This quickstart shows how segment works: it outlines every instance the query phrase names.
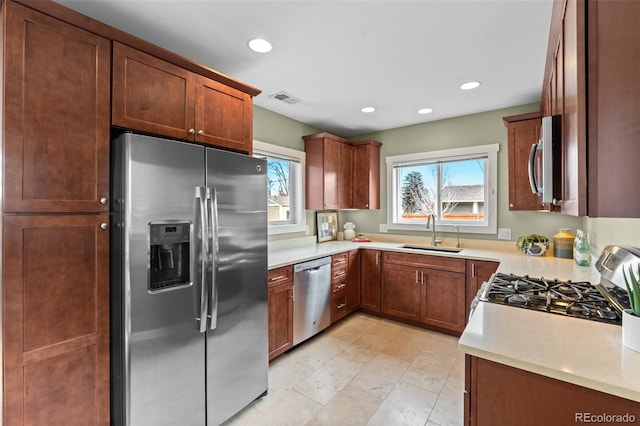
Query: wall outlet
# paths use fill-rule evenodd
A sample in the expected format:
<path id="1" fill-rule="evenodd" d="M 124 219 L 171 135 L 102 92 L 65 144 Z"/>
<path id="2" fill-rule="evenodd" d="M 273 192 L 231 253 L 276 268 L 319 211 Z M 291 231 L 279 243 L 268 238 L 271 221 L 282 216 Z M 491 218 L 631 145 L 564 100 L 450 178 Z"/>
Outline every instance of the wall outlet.
<path id="1" fill-rule="evenodd" d="M 511 240 L 511 228 L 499 228 L 498 231 L 498 239 L 501 240 Z"/>
<path id="2" fill-rule="evenodd" d="M 383 233 L 388 232 L 388 228 L 387 224 L 379 224 L 379 232 Z"/>

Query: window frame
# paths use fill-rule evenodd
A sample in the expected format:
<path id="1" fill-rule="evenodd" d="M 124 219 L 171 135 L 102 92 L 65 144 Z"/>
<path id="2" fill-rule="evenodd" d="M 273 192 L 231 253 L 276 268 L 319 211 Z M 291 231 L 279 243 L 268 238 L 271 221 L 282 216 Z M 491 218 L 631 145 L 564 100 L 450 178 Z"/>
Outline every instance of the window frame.
<path id="1" fill-rule="evenodd" d="M 268 223 L 268 234 L 273 235 L 289 233 L 306 232 L 307 227 L 306 220 L 304 186 L 305 188 L 305 174 L 306 152 L 260 141 L 254 139 L 253 144 L 253 156 L 269 156 L 289 160 L 298 163 L 299 167 L 294 167 L 290 172 L 290 190 L 292 194 L 293 205 L 290 205 L 290 216 L 291 220 L 287 223 Z"/>
<path id="2" fill-rule="evenodd" d="M 458 227 L 460 232 L 469 233 L 497 234 L 497 187 L 498 153 L 500 144 L 491 144 L 440 150 L 392 156 L 386 156 L 387 174 L 387 230 L 426 231 L 426 220 L 421 219 L 411 223 L 397 220 L 396 216 L 399 200 L 399 196 L 396 190 L 400 190 L 395 169 L 399 164 L 410 163 L 445 161 L 471 159 L 486 154 L 485 187 L 486 200 L 485 205 L 486 224 L 475 224 L 459 222 L 454 223 L 450 221 L 442 222 L 439 217 L 436 221 L 437 231 L 452 232 Z"/>

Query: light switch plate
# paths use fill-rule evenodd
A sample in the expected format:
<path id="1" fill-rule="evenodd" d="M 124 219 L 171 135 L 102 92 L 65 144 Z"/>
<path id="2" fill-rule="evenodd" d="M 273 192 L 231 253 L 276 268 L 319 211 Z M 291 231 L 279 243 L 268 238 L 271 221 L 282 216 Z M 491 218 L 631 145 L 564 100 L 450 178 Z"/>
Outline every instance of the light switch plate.
<path id="1" fill-rule="evenodd" d="M 498 231 L 498 239 L 501 240 L 511 240 L 511 228 L 499 228 Z"/>
<path id="2" fill-rule="evenodd" d="M 384 233 L 384 232 L 388 232 L 388 229 L 387 224 L 379 224 L 379 232 Z"/>

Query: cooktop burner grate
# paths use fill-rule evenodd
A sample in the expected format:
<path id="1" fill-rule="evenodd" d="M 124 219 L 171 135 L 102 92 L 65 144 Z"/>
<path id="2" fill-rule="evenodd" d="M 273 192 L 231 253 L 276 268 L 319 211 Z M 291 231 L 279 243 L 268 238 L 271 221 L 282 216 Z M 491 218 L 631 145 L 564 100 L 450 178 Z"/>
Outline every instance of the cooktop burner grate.
<path id="1" fill-rule="evenodd" d="M 510 274 L 498 273 L 493 276 L 481 299 L 485 301 L 535 310 L 615 324 L 621 324 L 621 313 L 602 295 L 600 291 L 589 282 L 582 282 L 564 281 L 555 279 L 535 278 Z"/>

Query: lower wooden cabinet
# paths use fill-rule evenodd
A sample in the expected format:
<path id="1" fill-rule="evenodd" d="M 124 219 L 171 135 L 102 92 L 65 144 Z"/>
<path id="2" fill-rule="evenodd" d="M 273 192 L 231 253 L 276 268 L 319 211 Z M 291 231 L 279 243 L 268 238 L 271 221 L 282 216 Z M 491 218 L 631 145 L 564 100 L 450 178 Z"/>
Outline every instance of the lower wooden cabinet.
<path id="1" fill-rule="evenodd" d="M 453 272 L 392 263 L 385 261 L 383 267 L 382 294 L 382 302 L 381 311 L 386 314 L 405 319 L 430 325 L 459 333 L 463 331 L 465 323 L 465 273 Z"/>
<path id="2" fill-rule="evenodd" d="M 636 420 L 627 423 L 635 423 L 640 417 L 640 403 L 562 381 L 472 356 L 466 355 L 464 423 L 467 426 L 510 426 L 516 424 L 520 426 L 567 425 L 597 422 L 584 420 L 585 416 L 610 415 L 624 415 L 633 416 Z M 610 421 L 596 424 L 613 423 L 625 423 Z"/>
<path id="3" fill-rule="evenodd" d="M 361 308 L 371 311 L 380 312 L 381 306 L 381 269 L 382 255 L 380 250 L 363 249 L 360 254 L 361 292 Z"/>
<path id="4" fill-rule="evenodd" d="M 346 295 L 347 313 L 351 313 L 360 308 L 361 304 L 361 288 L 360 283 L 361 279 L 360 252 L 359 250 L 351 250 L 349 254 L 348 266 L 349 270 L 346 285 Z"/>
<path id="5" fill-rule="evenodd" d="M 472 260 L 466 260 L 466 290 L 465 313 L 465 322 L 468 321 L 470 306 L 478 291 L 484 282 L 488 281 L 494 272 L 495 273 L 499 265 L 499 262 Z"/>
<path id="6" fill-rule="evenodd" d="M 4 422 L 9 425 L 20 424 L 36 425 L 53 424 L 80 425 L 109 424 L 109 247 L 108 214 L 87 215 L 11 216 L 5 215 L 3 219 L 3 246 L 10 249 L 11 256 L 4 256 L 2 277 L 4 341 Z"/>
<path id="7" fill-rule="evenodd" d="M 268 321 L 269 361 L 282 354 L 293 346 L 293 292 L 292 269 L 291 265 L 286 267 L 270 270 L 268 274 Z"/>

